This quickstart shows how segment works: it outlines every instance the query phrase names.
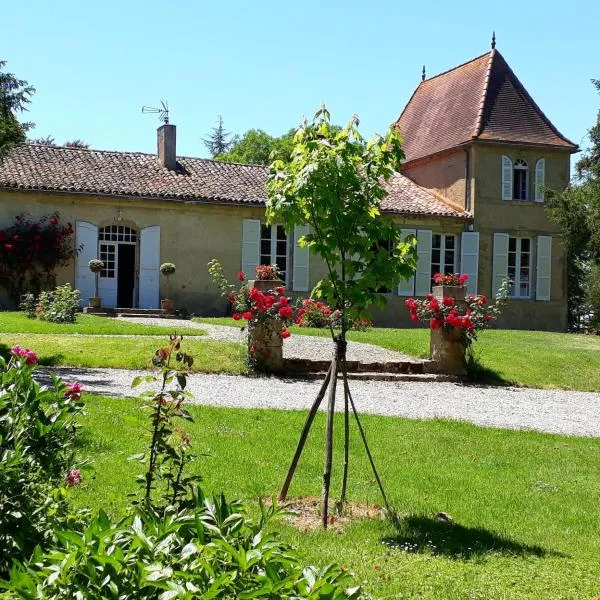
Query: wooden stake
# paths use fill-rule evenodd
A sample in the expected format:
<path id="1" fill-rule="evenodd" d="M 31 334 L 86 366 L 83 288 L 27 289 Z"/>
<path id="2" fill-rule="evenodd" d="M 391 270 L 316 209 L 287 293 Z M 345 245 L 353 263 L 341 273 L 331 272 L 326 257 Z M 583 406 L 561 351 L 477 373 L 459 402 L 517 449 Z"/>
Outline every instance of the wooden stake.
<path id="1" fill-rule="evenodd" d="M 338 367 L 339 366 L 338 359 L 337 344 L 336 350 L 332 360 L 331 369 L 332 379 L 329 390 L 326 431 L 325 450 L 325 459 L 323 477 L 322 500 L 322 524 L 326 530 L 328 523 L 328 506 L 331 476 L 333 449 L 333 435 L 334 419 L 335 397 L 337 383 Z"/>
<path id="2" fill-rule="evenodd" d="M 342 487 L 340 499 L 340 510 L 343 511 L 346 499 L 346 495 L 349 463 L 349 421 L 350 421 L 348 396 L 347 373 L 347 365 L 345 355 L 342 361 L 342 370 L 344 386 L 344 455 L 343 472 Z"/>

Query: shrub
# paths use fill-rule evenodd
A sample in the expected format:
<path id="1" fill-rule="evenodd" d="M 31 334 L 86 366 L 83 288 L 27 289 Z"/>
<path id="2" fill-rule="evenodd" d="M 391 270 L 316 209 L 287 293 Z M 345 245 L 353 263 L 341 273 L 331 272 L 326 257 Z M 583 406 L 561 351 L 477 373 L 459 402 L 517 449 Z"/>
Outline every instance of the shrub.
<path id="1" fill-rule="evenodd" d="M 54 213 L 43 217 L 37 222 L 33 221 L 30 216 L 22 214 L 17 216 L 13 225 L 0 231 L 0 284 L 6 287 L 8 294 L 16 304 L 27 290 L 37 294 L 43 289 L 55 286 L 55 272 L 57 268 L 68 265 L 80 250 L 74 247 L 72 238 L 74 231 L 71 223 L 61 224 L 59 213 Z"/>
<path id="2" fill-rule="evenodd" d="M 32 293 L 27 293 L 22 296 L 21 301 L 19 305 L 19 309 L 25 312 L 28 318 L 33 319 L 37 316 L 36 312 L 37 302 L 35 295 Z"/>
<path id="3" fill-rule="evenodd" d="M 56 287 L 55 290 L 42 292 L 39 297 L 37 309 L 37 314 L 41 320 L 57 323 L 74 323 L 79 306 L 79 302 L 81 294 L 80 290 L 72 290 L 69 283 Z"/>
<path id="4" fill-rule="evenodd" d="M 167 298 L 170 298 L 170 276 L 176 272 L 176 266 L 172 263 L 166 262 L 160 265 L 160 271 L 165 277 L 167 281 Z"/>
<path id="5" fill-rule="evenodd" d="M 56 530 L 66 522 L 73 520 L 69 515 L 65 497 L 64 483 L 72 466 L 72 444 L 75 431 L 75 419 L 82 409 L 80 399 L 81 389 L 76 384 L 66 385 L 56 377 L 52 377 L 52 386 L 42 387 L 33 379 L 33 371 L 37 358 L 33 351 L 15 345 L 9 362 L 0 357 L 0 548 L 0 573 L 6 572 L 12 559 L 27 559 L 37 544 L 47 545 L 54 540 Z"/>
<path id="6" fill-rule="evenodd" d="M 104 268 L 104 263 L 102 260 L 98 259 L 91 259 L 88 263 L 89 270 L 93 273 L 97 273 L 101 272 Z"/>

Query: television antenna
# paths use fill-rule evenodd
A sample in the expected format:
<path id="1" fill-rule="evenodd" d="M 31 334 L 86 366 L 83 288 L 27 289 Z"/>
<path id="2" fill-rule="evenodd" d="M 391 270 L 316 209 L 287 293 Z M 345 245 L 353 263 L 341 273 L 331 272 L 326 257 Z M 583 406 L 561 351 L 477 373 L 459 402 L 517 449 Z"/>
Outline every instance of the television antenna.
<path id="1" fill-rule="evenodd" d="M 160 120 L 165 124 L 169 124 L 169 110 L 167 101 L 161 101 L 161 107 L 142 106 L 142 113 L 147 114 L 158 114 Z"/>

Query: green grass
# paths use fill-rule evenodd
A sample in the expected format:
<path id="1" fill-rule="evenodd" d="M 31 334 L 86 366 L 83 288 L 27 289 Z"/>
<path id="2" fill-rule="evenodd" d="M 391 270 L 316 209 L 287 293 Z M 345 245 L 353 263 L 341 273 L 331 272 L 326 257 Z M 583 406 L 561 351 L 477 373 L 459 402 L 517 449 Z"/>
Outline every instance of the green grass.
<path id="1" fill-rule="evenodd" d="M 64 334 L 101 335 L 168 335 L 174 332 L 174 327 L 168 325 L 166 320 L 164 326 L 143 325 L 110 318 L 84 314 L 78 315 L 76 323 L 72 324 L 59 324 L 42 321 L 38 319 L 30 319 L 22 312 L 0 312 L 0 333 Z M 193 336 L 206 335 L 202 330 L 189 328 L 178 328 L 177 333 Z"/>
<path id="2" fill-rule="evenodd" d="M 357 521 L 343 532 L 301 533 L 282 522 L 278 525 L 285 539 L 297 546 L 305 559 L 322 565 L 335 561 L 354 571 L 376 598 L 502 599 L 591 598 L 600 593 L 597 558 L 600 552 L 600 515 L 599 440 L 484 428 L 448 420 L 420 421 L 364 415 L 363 422 L 391 502 L 404 518 L 396 525 L 380 520 Z M 191 468 L 205 477 L 205 489 L 247 499 L 250 508 L 257 496 L 271 496 L 279 490 L 305 414 L 296 412 L 190 407 L 196 422 L 188 425 L 198 459 Z M 98 507 L 102 505 L 114 514 L 122 512 L 135 485 L 133 477 L 142 467 L 125 458 L 143 449 L 147 435 L 140 435 L 147 416 L 136 401 L 88 396 L 78 452 L 89 459 L 95 469 L 73 493 L 76 506 Z M 290 491 L 291 496 L 319 495 L 321 486 L 324 416 L 319 415 Z M 381 500 L 356 434 L 351 441 L 349 497 L 357 502 L 376 503 Z M 333 491 L 339 493 L 341 421 L 338 417 Z M 442 510 L 454 517 L 454 526 L 442 526 L 431 517 Z"/>
<path id="3" fill-rule="evenodd" d="M 482 377 L 484 381 L 495 383 L 508 383 L 527 387 L 568 389 L 586 391 L 600 391 L 600 337 L 575 334 L 514 330 L 488 330 L 481 333 L 474 347 L 483 369 Z M 422 328 L 403 329 L 373 328 L 364 332 L 349 332 L 348 339 L 372 344 L 422 358 L 429 356 L 429 330 Z M 327 330 L 292 327 L 292 334 L 319 336 L 330 336 Z M 231 319 L 202 319 L 195 321 L 225 325 L 245 323 Z"/>
<path id="4" fill-rule="evenodd" d="M 165 345 L 166 339 L 143 337 L 134 338 L 126 337 L 104 337 L 40 334 L 0 334 L 0 353 L 7 354 L 13 345 L 18 344 L 33 349 L 38 355 L 40 365 L 52 366 L 103 367 L 138 369 L 146 368 L 148 360 L 161 345 Z M 240 344 L 188 338 L 184 342 L 184 350 L 194 357 L 193 370 L 201 372 L 220 372 L 236 374 L 245 373 L 247 369 L 244 356 L 243 348 Z"/>

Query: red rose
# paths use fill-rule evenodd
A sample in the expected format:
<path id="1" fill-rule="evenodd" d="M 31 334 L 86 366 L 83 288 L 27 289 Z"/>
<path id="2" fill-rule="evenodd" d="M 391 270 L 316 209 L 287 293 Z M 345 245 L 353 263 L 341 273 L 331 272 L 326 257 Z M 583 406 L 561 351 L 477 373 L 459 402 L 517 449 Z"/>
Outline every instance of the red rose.
<path id="1" fill-rule="evenodd" d="M 237 321 L 241 319 L 241 317 L 240 313 L 236 313 L 238 312 L 232 314 L 232 318 Z"/>
<path id="2" fill-rule="evenodd" d="M 425 298 L 428 300 L 432 300 L 434 296 L 432 295 L 434 294 L 429 293 L 425 295 Z"/>
<path id="3" fill-rule="evenodd" d="M 459 281 L 460 285 L 464 285 L 468 279 L 469 278 L 468 274 L 462 274 L 461 276 L 460 274 Z"/>
<path id="4" fill-rule="evenodd" d="M 481 305 L 483 305 L 487 304 L 488 298 L 487 300 L 487 296 L 483 295 L 481 295 L 477 297 L 477 303 Z"/>
<path id="5" fill-rule="evenodd" d="M 415 308 L 416 304 L 414 299 L 410 298 L 405 301 L 405 305 L 409 310 L 413 310 Z"/>
<path id="6" fill-rule="evenodd" d="M 444 276 L 440 273 L 435 273 L 433 279 L 436 284 L 440 284 L 443 283 L 444 279 Z"/>
<path id="7" fill-rule="evenodd" d="M 293 308 L 290 306 L 284 306 L 279 309 L 279 315 L 283 318 L 288 318 L 292 317 L 293 313 Z"/>
<path id="8" fill-rule="evenodd" d="M 289 303 L 288 298 L 284 296 L 282 296 L 279 300 L 279 305 L 280 307 L 287 306 Z"/>
<path id="9" fill-rule="evenodd" d="M 438 311 L 440 307 L 439 304 L 438 300 L 435 298 L 434 298 L 429 302 L 428 307 L 433 311 Z"/>
<path id="10" fill-rule="evenodd" d="M 252 319 L 253 317 L 253 316 L 252 312 L 248 311 L 247 311 L 242 314 L 243 319 L 247 320 L 248 321 Z"/>
<path id="11" fill-rule="evenodd" d="M 282 338 L 285 339 L 289 338 L 291 334 L 290 333 L 286 328 L 282 329 Z"/>
<path id="12" fill-rule="evenodd" d="M 245 279 L 245 272 L 243 271 L 239 271 L 236 276 L 238 281 L 244 281 Z"/>
<path id="13" fill-rule="evenodd" d="M 438 329 L 444 324 L 443 320 L 439 319 L 432 319 L 430 322 L 430 328 L 433 329 Z"/>
<path id="14" fill-rule="evenodd" d="M 418 322 L 419 320 L 418 316 L 416 312 L 411 312 L 410 315 L 411 320 L 414 322 Z"/>
<path id="15" fill-rule="evenodd" d="M 450 307 L 454 305 L 454 298 L 450 296 L 444 296 L 442 302 L 444 306 Z"/>
<path id="16" fill-rule="evenodd" d="M 275 292 L 279 295 L 282 296 L 285 292 L 285 288 L 282 286 L 278 286 L 280 287 L 275 288 Z"/>
<path id="17" fill-rule="evenodd" d="M 56 226 L 58 223 L 58 219 L 55 217 L 51 217 L 49 220 L 50 224 L 54 226 Z"/>

